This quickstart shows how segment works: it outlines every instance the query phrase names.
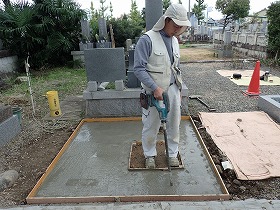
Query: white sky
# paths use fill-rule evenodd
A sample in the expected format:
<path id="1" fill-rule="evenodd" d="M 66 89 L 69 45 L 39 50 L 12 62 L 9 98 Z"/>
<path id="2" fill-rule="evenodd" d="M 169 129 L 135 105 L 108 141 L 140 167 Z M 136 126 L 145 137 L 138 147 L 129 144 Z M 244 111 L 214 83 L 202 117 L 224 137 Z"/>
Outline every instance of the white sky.
<path id="1" fill-rule="evenodd" d="M 119 17 L 123 14 L 129 14 L 129 13 L 131 6 L 131 0 L 106 0 L 105 5 L 109 6 L 110 2 L 112 2 L 113 10 L 113 16 L 115 17 Z M 276 2 L 278 0 L 250 0 L 250 14 L 252 14 L 270 6 L 272 2 Z M 208 17 L 210 18 L 210 17 L 216 20 L 222 18 L 222 14 L 215 10 L 215 6 L 216 0 L 206 0 L 203 2 L 209 6 L 207 7 L 212 7 L 213 11 L 208 13 Z M 95 9 L 99 9 L 100 7 L 100 0 L 73 0 L 80 4 L 82 9 L 90 9 L 91 2 L 93 2 L 93 5 Z M 145 0 L 136 0 L 136 2 L 138 6 L 138 10 L 141 11 L 144 6 L 145 8 Z M 189 0 L 182 0 L 182 2 L 186 9 L 189 10 Z M 193 5 L 197 2 L 194 0 L 190 0 L 190 12 L 193 7 Z M 172 3 L 176 3 L 179 1 L 177 0 L 171 0 Z M 2 0 L 0 0 L 0 7 L 2 4 Z M 14 2 L 19 1 L 21 0 L 12 0 Z M 33 1 L 31 0 L 26 0 L 31 2 Z M 207 16 L 206 12 L 205 11 L 205 16 Z"/>
<path id="2" fill-rule="evenodd" d="M 129 13 L 131 6 L 131 0 L 106 0 L 105 5 L 109 6 L 110 2 L 112 2 L 113 10 L 113 16 L 116 17 L 120 17 L 120 15 Z M 269 6 L 270 6 L 271 3 L 277 1 L 275 0 L 250 0 L 250 14 L 252 14 L 261 10 Z M 208 17 L 210 18 L 210 17 L 214 19 L 220 19 L 222 18 L 222 14 L 215 10 L 215 6 L 216 0 L 205 0 L 204 3 L 213 8 L 213 11 L 208 13 Z M 82 9 L 89 9 L 92 1 L 95 9 L 99 9 L 100 7 L 100 0 L 74 0 L 81 5 Z M 144 6 L 145 8 L 145 0 L 136 0 L 136 2 L 138 6 L 138 10 L 141 11 Z M 182 2 L 186 9 L 189 10 L 189 0 L 182 0 Z M 190 0 L 190 4 L 191 10 L 193 6 L 196 2 L 195 0 Z M 176 3 L 179 1 L 177 0 L 171 0 L 172 3 Z M 206 13 L 205 16 L 207 16 Z"/>

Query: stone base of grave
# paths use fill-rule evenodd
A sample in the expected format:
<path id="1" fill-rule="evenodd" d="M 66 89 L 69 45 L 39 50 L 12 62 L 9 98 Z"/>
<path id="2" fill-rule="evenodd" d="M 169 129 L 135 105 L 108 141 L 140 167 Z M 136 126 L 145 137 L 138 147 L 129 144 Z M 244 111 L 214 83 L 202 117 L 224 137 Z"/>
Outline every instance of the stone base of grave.
<path id="1" fill-rule="evenodd" d="M 89 91 L 88 88 L 83 92 L 83 97 L 86 101 L 86 117 L 122 117 L 141 116 L 142 112 L 139 100 L 141 91 L 141 88 L 126 88 L 122 90 L 111 90 L 111 89 L 99 91 Z M 187 115 L 187 105 L 188 93 L 186 85 L 183 85 L 182 94 L 182 115 Z"/>

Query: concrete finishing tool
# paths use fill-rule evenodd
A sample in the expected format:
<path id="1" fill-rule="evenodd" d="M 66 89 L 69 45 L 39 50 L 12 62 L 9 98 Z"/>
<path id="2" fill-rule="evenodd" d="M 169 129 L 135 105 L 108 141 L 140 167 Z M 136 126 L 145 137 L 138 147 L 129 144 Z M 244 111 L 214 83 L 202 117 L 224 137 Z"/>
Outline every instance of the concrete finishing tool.
<path id="1" fill-rule="evenodd" d="M 157 109 L 162 125 L 164 136 L 165 146 L 166 154 L 168 169 L 170 177 L 170 186 L 173 186 L 173 184 L 171 176 L 172 176 L 171 172 L 171 168 L 169 160 L 168 143 L 167 138 L 166 127 L 167 115 L 169 111 L 169 107 L 170 108 L 168 95 L 165 91 L 163 94 L 163 101 L 160 101 L 156 99 L 155 98 L 151 93 L 150 106 L 152 107 L 153 105 Z"/>
<path id="2" fill-rule="evenodd" d="M 199 101 L 200 103 L 207 107 L 207 108 L 210 112 L 214 112 L 217 110 L 214 108 L 212 108 L 201 99 L 199 95 L 191 95 L 190 94 L 189 99 L 195 99 Z"/>

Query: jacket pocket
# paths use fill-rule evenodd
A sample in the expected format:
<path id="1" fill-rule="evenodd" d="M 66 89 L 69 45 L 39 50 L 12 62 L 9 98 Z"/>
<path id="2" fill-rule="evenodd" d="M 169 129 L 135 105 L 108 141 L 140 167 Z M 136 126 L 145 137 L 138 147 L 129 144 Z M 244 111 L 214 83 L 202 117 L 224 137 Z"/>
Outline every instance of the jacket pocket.
<path id="1" fill-rule="evenodd" d="M 163 65 L 165 62 L 165 56 L 166 56 L 164 52 L 160 51 L 154 51 L 155 59 L 152 60 L 151 63 L 152 64 L 156 66 Z"/>

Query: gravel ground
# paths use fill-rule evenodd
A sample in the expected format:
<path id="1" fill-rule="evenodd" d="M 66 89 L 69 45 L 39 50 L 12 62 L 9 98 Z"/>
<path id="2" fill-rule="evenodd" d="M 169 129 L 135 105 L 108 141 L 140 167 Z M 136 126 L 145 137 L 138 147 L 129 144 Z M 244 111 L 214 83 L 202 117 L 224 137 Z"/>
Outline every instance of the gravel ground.
<path id="1" fill-rule="evenodd" d="M 189 90 L 189 95 L 200 95 L 203 100 L 212 107 L 213 107 L 219 112 L 238 112 L 255 111 L 259 110 L 257 106 L 257 97 L 247 97 L 242 94 L 241 91 L 246 91 L 248 87 L 246 86 L 239 86 L 234 83 L 227 78 L 222 76 L 215 71 L 220 70 L 234 70 L 232 63 L 226 62 L 218 62 L 216 63 L 193 63 L 183 64 L 181 67 L 184 80 Z M 196 115 L 198 110 L 201 111 L 208 111 L 207 108 L 202 105 L 197 105 L 200 103 L 196 100 L 189 100 L 189 111 L 191 115 Z M 261 86 L 260 89 L 261 94 L 268 95 L 280 95 L 280 86 Z M 272 75 L 280 77 L 280 70 L 261 66 L 261 71 L 266 71 L 270 70 Z M 255 66 L 255 62 L 251 62 L 246 64 L 246 69 L 253 70 Z"/>

